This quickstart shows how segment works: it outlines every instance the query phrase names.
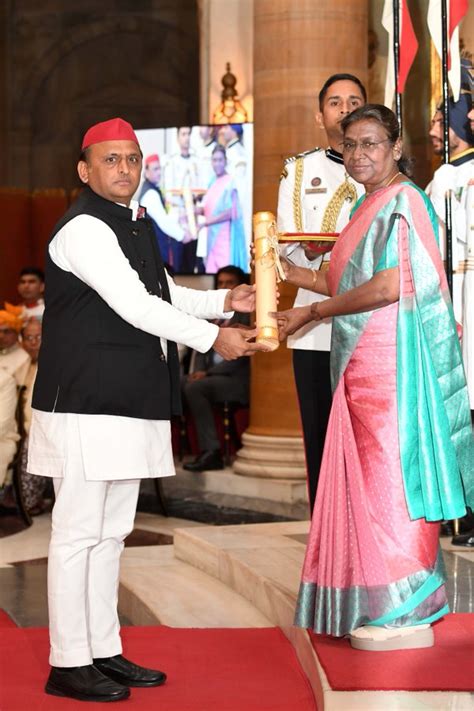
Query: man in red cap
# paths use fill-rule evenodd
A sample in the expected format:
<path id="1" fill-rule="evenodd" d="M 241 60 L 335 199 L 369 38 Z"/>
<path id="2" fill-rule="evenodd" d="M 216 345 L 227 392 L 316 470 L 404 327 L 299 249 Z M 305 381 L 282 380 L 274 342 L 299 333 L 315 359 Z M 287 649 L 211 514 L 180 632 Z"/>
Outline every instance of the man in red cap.
<path id="1" fill-rule="evenodd" d="M 183 224 L 173 215 L 167 212 L 165 208 L 165 201 L 160 186 L 162 173 L 160 160 L 158 154 L 153 154 L 146 157 L 144 161 L 144 181 L 140 191 L 139 203 L 147 209 L 147 214 L 153 221 L 160 251 L 164 262 L 172 267 L 176 273 L 181 270 L 181 258 L 182 244 L 187 242 L 192 238 Z"/>
<path id="2" fill-rule="evenodd" d="M 85 135 L 77 171 L 86 189 L 54 228 L 46 253 L 46 286 L 43 337 L 34 392 L 28 472 L 53 478 L 56 497 L 48 562 L 48 589 L 52 669 L 46 687 L 47 693 L 90 701 L 114 701 L 129 697 L 129 686 L 156 686 L 165 682 L 165 674 L 136 665 L 123 657 L 117 608 L 120 555 L 127 535 L 133 528 L 140 478 L 174 475 L 169 418 L 180 411 L 180 390 L 176 340 L 203 353 L 212 346 L 224 359 L 234 359 L 262 348 L 249 340 L 255 332 L 221 328 L 203 319 L 227 318 L 235 310 L 249 313 L 254 307 L 254 288 L 243 285 L 231 290 L 201 292 L 176 286 L 164 269 L 151 222 L 132 198 L 139 184 L 142 162 L 140 147 L 131 125 L 118 117 L 91 127 Z"/>

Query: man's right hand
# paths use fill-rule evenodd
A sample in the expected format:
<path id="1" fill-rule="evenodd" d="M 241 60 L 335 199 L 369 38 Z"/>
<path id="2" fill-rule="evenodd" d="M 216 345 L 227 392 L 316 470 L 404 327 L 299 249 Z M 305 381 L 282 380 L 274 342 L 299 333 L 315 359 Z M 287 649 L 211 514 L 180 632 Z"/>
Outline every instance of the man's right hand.
<path id="1" fill-rule="evenodd" d="M 197 239 L 196 238 L 192 236 L 191 232 L 187 229 L 185 229 L 184 236 L 182 242 L 183 245 L 189 243 L 195 239 Z"/>
<path id="2" fill-rule="evenodd" d="M 213 345 L 215 351 L 226 360 L 232 360 L 244 356 L 249 356 L 258 351 L 266 351 L 269 349 L 263 344 L 248 341 L 257 336 L 257 329 L 229 328 L 219 328 L 219 332 L 216 340 Z"/>

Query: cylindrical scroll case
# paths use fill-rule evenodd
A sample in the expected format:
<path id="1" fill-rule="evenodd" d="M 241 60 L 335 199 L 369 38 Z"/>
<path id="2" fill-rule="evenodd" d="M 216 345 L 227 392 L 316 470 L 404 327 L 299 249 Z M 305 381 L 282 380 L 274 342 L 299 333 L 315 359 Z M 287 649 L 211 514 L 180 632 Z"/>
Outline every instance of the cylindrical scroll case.
<path id="1" fill-rule="evenodd" d="M 265 345 L 269 351 L 276 350 L 279 345 L 277 320 L 269 315 L 269 312 L 277 312 L 277 279 L 274 248 L 271 241 L 269 231 L 275 228 L 275 218 L 273 214 L 265 211 L 256 213 L 253 217 L 253 227 L 255 256 L 256 312 L 257 337 L 256 341 Z"/>

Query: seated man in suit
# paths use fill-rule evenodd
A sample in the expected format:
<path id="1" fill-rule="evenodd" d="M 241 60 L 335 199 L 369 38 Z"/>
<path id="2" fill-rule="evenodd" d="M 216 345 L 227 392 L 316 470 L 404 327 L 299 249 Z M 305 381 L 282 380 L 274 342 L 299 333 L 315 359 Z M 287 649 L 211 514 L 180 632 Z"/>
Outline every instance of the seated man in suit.
<path id="1" fill-rule="evenodd" d="M 213 404 L 231 401 L 247 405 L 249 400 L 249 379 L 250 373 L 248 359 L 243 357 L 230 361 L 224 361 L 212 348 L 204 354 L 193 351 L 191 355 L 189 373 L 185 378 L 183 389 L 185 399 L 193 418 L 197 433 L 200 453 L 194 461 L 184 464 L 184 469 L 191 471 L 215 470 L 223 468 L 223 460 L 215 424 L 213 409 Z M 247 281 L 247 275 L 240 268 L 230 265 L 221 268 L 216 275 L 216 289 L 230 289 Z M 231 327 L 237 324 L 249 324 L 248 314 L 236 313 L 227 322 L 220 322 L 219 325 Z"/>

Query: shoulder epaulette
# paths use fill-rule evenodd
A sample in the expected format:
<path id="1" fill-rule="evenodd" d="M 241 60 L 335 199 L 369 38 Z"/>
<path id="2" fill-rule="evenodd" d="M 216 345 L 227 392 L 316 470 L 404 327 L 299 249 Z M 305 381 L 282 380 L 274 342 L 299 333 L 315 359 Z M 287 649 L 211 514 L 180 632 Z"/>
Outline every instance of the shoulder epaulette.
<path id="1" fill-rule="evenodd" d="M 316 148 L 311 149 L 287 158 L 284 160 L 284 164 L 294 162 L 299 158 L 303 158 L 311 154 L 323 150 L 319 147 L 314 147 Z"/>

